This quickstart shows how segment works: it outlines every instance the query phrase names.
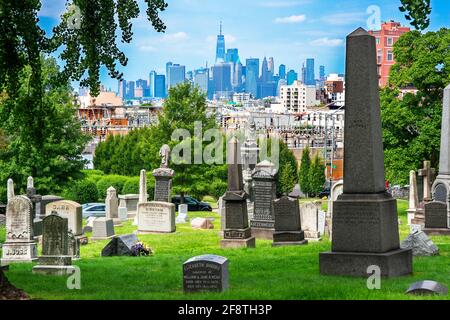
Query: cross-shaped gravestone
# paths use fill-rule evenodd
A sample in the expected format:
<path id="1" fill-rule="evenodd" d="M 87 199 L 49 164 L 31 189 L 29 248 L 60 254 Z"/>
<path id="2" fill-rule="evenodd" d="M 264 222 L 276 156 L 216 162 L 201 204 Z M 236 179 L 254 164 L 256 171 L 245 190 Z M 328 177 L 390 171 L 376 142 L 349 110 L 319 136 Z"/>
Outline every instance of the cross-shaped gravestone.
<path id="1" fill-rule="evenodd" d="M 424 191 L 423 197 L 424 201 L 430 201 L 432 200 L 431 195 L 431 188 L 434 178 L 436 174 L 436 170 L 433 168 L 431 168 L 431 162 L 429 161 L 424 161 L 424 167 L 418 171 L 419 177 L 420 175 L 423 179 L 423 189 L 424 187 L 423 193 Z"/>

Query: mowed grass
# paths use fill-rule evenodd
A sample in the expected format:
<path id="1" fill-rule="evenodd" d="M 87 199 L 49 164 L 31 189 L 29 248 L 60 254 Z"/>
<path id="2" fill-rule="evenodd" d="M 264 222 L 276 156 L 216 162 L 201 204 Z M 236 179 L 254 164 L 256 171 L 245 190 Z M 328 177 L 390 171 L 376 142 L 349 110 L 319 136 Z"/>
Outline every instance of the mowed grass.
<path id="1" fill-rule="evenodd" d="M 32 264 L 14 264 L 6 274 L 13 284 L 23 289 L 34 299 L 181 299 L 185 300 L 222 299 L 288 299 L 292 300 L 323 299 L 448 299 L 450 297 L 431 296 L 423 297 L 409 296 L 404 293 L 410 284 L 416 281 L 430 279 L 450 286 L 450 238 L 440 237 L 431 238 L 440 249 L 440 256 L 414 258 L 414 275 L 391 279 L 382 279 L 380 290 L 369 290 L 366 285 L 367 279 L 347 277 L 325 276 L 319 274 L 318 257 L 320 252 L 329 251 L 331 243 L 328 239 L 318 242 L 311 242 L 306 246 L 273 248 L 270 241 L 257 240 L 256 249 L 232 249 L 224 250 L 220 248 L 220 217 L 214 213 L 191 212 L 189 217 L 214 217 L 215 230 L 192 230 L 189 224 L 177 225 L 177 233 L 165 235 L 139 235 L 139 238 L 154 250 L 154 255 L 150 257 L 121 257 L 101 258 L 100 254 L 107 241 L 91 242 L 80 250 L 82 259 L 73 263 L 81 268 L 81 290 L 69 290 L 66 285 L 67 277 L 61 277 L 32 275 Z M 191 257 L 203 254 L 215 254 L 227 257 L 229 261 L 230 289 L 224 293 L 214 293 L 184 294 L 182 288 L 182 264 Z M 406 224 L 406 201 L 398 201 L 400 221 L 401 239 L 407 236 L 409 228 Z M 136 228 L 128 222 L 122 227 L 116 228 L 116 234 L 132 233 Z M 0 241 L 4 240 L 4 226 L 0 230 Z"/>

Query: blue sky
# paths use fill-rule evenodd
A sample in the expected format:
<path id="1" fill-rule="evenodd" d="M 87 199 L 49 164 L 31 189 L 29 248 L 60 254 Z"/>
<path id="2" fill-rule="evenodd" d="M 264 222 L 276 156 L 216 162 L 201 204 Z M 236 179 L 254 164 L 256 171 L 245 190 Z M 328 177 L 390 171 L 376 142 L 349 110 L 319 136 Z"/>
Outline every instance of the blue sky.
<path id="1" fill-rule="evenodd" d="M 134 38 L 132 43 L 120 47 L 129 58 L 128 66 L 121 68 L 126 80 L 147 79 L 150 71 L 155 70 L 159 73 L 165 73 L 165 63 L 169 61 L 186 65 L 188 71 L 214 63 L 216 37 L 219 31 L 219 22 L 223 20 L 223 25 L 227 48 L 238 48 L 241 60 L 251 57 L 274 57 L 276 69 L 281 62 L 298 73 L 304 60 L 311 57 L 316 59 L 316 69 L 322 64 L 326 66 L 326 73 L 340 73 L 344 72 L 345 54 L 345 36 L 360 26 L 367 28 L 367 21 L 370 15 L 366 10 L 373 5 L 380 7 L 381 21 L 394 20 L 409 24 L 398 9 L 401 0 L 208 0 L 168 0 L 169 7 L 160 15 L 167 26 L 165 35 L 155 32 L 145 17 L 145 0 L 138 0 L 143 14 L 134 21 Z M 59 15 L 63 12 L 65 0 L 42 0 L 42 8 L 40 14 L 41 24 L 48 33 L 59 20 Z M 445 26 L 450 28 L 450 2 L 446 0 L 432 0 L 431 24 L 428 30 L 435 30 Z M 118 81 L 110 79 L 106 72 L 102 72 L 102 82 L 115 90 Z"/>

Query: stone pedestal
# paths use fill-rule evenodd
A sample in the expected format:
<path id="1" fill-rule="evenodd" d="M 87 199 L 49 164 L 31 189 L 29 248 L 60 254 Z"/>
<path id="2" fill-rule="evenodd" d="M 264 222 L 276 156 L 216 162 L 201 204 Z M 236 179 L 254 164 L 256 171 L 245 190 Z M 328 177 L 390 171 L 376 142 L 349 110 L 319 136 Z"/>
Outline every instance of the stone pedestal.
<path id="1" fill-rule="evenodd" d="M 171 203 L 171 199 L 172 181 L 174 174 L 174 170 L 167 168 L 159 168 L 155 170 L 152 173 L 155 178 L 155 186 L 154 201 L 163 202 L 167 202 Z"/>
<path id="2" fill-rule="evenodd" d="M 172 233 L 176 231 L 175 216 L 175 205 L 171 203 L 151 201 L 146 203 L 140 203 L 138 206 L 138 234 L 166 233 Z"/>
<path id="3" fill-rule="evenodd" d="M 178 215 L 176 219 L 176 223 L 179 224 L 181 224 L 189 222 L 188 211 L 188 205 L 186 204 L 179 204 L 178 209 Z"/>
<path id="4" fill-rule="evenodd" d="M 246 201 L 246 194 L 242 191 L 241 193 L 227 192 L 224 197 L 226 218 L 225 220 L 224 239 L 221 240 L 221 248 L 255 247 L 255 238 L 252 234 L 251 230 L 248 226 L 248 219 Z"/>
<path id="5" fill-rule="evenodd" d="M 40 256 L 39 259 L 39 264 L 33 267 L 32 272 L 34 274 L 48 275 L 63 276 L 70 275 L 74 273 L 75 269 L 72 265 L 72 258 L 69 256 Z"/>
<path id="6" fill-rule="evenodd" d="M 139 200 L 139 194 L 128 194 L 126 195 L 119 195 L 119 197 L 120 201 L 124 200 L 126 206 L 128 219 L 132 220 L 136 217 L 137 211 L 137 207 Z"/>
<path id="7" fill-rule="evenodd" d="M 92 240 L 105 240 L 113 238 L 115 235 L 113 221 L 112 219 L 102 218 L 96 218 L 93 222 L 93 233 L 91 239 Z"/>

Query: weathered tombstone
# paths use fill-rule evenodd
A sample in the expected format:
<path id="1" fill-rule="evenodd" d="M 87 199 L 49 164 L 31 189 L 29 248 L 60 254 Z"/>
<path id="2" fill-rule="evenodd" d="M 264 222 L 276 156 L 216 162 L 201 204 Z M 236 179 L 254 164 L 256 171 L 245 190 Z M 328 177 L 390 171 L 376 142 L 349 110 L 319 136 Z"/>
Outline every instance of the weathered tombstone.
<path id="1" fill-rule="evenodd" d="M 68 219 L 53 212 L 43 219 L 42 253 L 39 259 L 38 265 L 34 266 L 32 270 L 33 274 L 56 275 L 65 275 L 74 273 L 74 268 L 72 265 L 72 258 L 69 253 Z"/>
<path id="2" fill-rule="evenodd" d="M 178 215 L 176 219 L 176 222 L 177 224 L 181 224 L 189 222 L 188 211 L 188 205 L 186 204 L 179 204 L 178 209 L 179 214 Z"/>
<path id="3" fill-rule="evenodd" d="M 119 199 L 124 201 L 127 209 L 127 215 L 128 219 L 134 219 L 137 214 L 137 206 L 139 202 L 139 194 L 129 194 L 125 195 L 119 195 Z"/>
<path id="4" fill-rule="evenodd" d="M 68 231 L 68 255 L 72 257 L 72 260 L 76 260 L 80 259 L 80 239 L 74 236 L 72 232 L 70 231 Z"/>
<path id="5" fill-rule="evenodd" d="M 225 220 L 224 239 L 221 240 L 221 248 L 255 247 L 255 238 L 251 236 L 251 229 L 249 228 L 247 206 L 247 195 L 243 189 L 242 170 L 242 165 L 239 160 L 240 158 L 237 138 L 233 137 L 228 144 L 227 153 L 228 175 L 228 188 L 223 198 L 225 202 L 225 212 L 226 216 Z"/>
<path id="6" fill-rule="evenodd" d="M 205 218 L 194 218 L 191 222 L 191 227 L 194 229 L 214 229 L 214 226 L 210 220 Z"/>
<path id="7" fill-rule="evenodd" d="M 414 283 L 410 286 L 406 292 L 407 294 L 422 295 L 430 295 L 434 294 L 441 295 L 447 295 L 448 293 L 448 288 L 441 284 L 437 282 L 428 280 L 424 280 L 426 281 L 421 281 Z"/>
<path id="8" fill-rule="evenodd" d="M 37 259 L 37 246 L 34 237 L 32 223 L 32 205 L 30 200 L 24 196 L 14 196 L 8 200 L 6 216 L 6 238 L 2 248 L 2 258 L 0 262 L 0 265 L 8 265 L 9 263 L 32 262 Z"/>
<path id="9" fill-rule="evenodd" d="M 148 201 L 147 186 L 147 179 L 146 170 L 144 169 L 142 169 L 140 173 L 140 177 L 139 194 L 139 203 L 144 203 Z"/>
<path id="10" fill-rule="evenodd" d="M 83 233 L 92 232 L 93 230 L 93 222 L 95 221 L 96 217 L 91 216 L 87 218 L 85 227 L 83 229 Z"/>
<path id="11" fill-rule="evenodd" d="M 404 249 L 412 249 L 413 256 L 430 256 L 439 255 L 439 249 L 432 241 L 423 231 L 417 230 L 409 234 L 407 238 L 401 242 L 400 247 Z"/>
<path id="12" fill-rule="evenodd" d="M 100 218 L 96 218 L 93 222 L 93 233 L 91 239 L 94 240 L 102 240 L 111 239 L 115 234 L 114 229 L 114 225 L 112 219 L 102 217 Z"/>
<path id="13" fill-rule="evenodd" d="M 256 165 L 256 166 L 252 173 L 252 177 L 253 183 L 252 187 L 254 198 L 254 209 L 253 218 L 250 222 L 251 231 L 253 236 L 260 239 L 273 240 L 274 226 L 275 222 L 273 206 L 273 202 L 276 198 L 276 182 L 277 170 L 274 164 L 266 160 L 264 160 Z"/>
<path id="14" fill-rule="evenodd" d="M 314 202 L 306 202 L 300 204 L 300 212 L 302 227 L 305 233 L 305 238 L 309 240 L 317 240 L 315 241 L 321 240 L 322 235 L 319 229 L 319 219 L 320 209 L 322 204 L 319 200 Z"/>
<path id="15" fill-rule="evenodd" d="M 333 204 L 333 235 L 331 252 L 320 253 L 319 259 L 320 273 L 331 275 L 347 275 L 367 277 L 367 267 L 374 265 L 380 268 L 381 276 L 388 277 L 412 274 L 412 250 L 400 249 L 396 200 L 385 190 L 384 160 L 379 95 L 375 37 L 371 36 L 363 28 L 359 28 L 347 37 L 346 64 L 346 95 L 344 163 L 344 191 Z"/>
<path id="16" fill-rule="evenodd" d="M 409 192 L 409 204 L 407 212 L 408 225 L 411 225 L 418 207 L 419 201 L 417 190 L 417 184 L 416 173 L 414 170 L 410 171 Z"/>
<path id="17" fill-rule="evenodd" d="M 103 249 L 101 253 L 101 257 L 122 256 L 132 256 L 132 248 L 139 240 L 135 234 L 127 234 L 129 235 L 114 236 L 111 240 Z"/>
<path id="18" fill-rule="evenodd" d="M 47 214 L 46 213 L 46 206 L 50 203 L 62 200 L 64 200 L 62 197 L 53 195 L 43 195 L 40 204 L 40 214 L 39 218 L 43 219 Z"/>
<path id="19" fill-rule="evenodd" d="M 318 213 L 318 230 L 319 234 L 321 237 L 324 236 L 325 232 L 326 218 L 326 212 L 321 210 L 319 210 Z"/>
<path id="20" fill-rule="evenodd" d="M 171 203 L 163 202 L 159 202 L 154 201 L 150 202 L 144 203 L 139 203 L 138 208 L 138 233 L 142 234 L 151 233 L 172 233 L 176 231 L 175 216 L 175 205 Z"/>
<path id="21" fill-rule="evenodd" d="M 82 236 L 83 233 L 82 228 L 82 209 L 81 205 L 73 201 L 67 200 L 60 200 L 47 204 L 46 209 L 46 214 L 48 215 L 54 211 L 63 217 L 67 217 L 69 225 L 69 230 L 71 230 L 75 236 Z"/>
<path id="22" fill-rule="evenodd" d="M 422 230 L 428 235 L 450 235 L 450 228 L 448 228 L 447 211 L 447 203 L 434 201 L 425 204 L 425 228 Z"/>
<path id="23" fill-rule="evenodd" d="M 174 171 L 168 167 L 170 156 L 170 149 L 168 145 L 163 145 L 160 150 L 161 162 L 160 168 L 154 170 L 152 174 L 155 178 L 155 182 L 154 201 L 163 202 L 171 202 L 172 179 L 174 175 Z"/>
<path id="24" fill-rule="evenodd" d="M 284 196 L 282 198 L 274 200 L 273 202 L 275 217 L 275 231 L 273 235 L 273 246 L 292 245 L 300 245 L 307 244 L 307 240 L 305 239 L 301 224 L 299 203 L 297 199 L 291 198 Z"/>
<path id="25" fill-rule="evenodd" d="M 435 169 L 431 167 L 431 162 L 429 161 L 424 161 L 424 165 L 423 169 L 419 169 L 419 176 L 422 176 L 423 180 L 423 201 L 426 202 L 432 201 L 431 191 L 433 180 L 435 176 Z"/>
<path id="26" fill-rule="evenodd" d="M 183 264 L 183 288 L 185 293 L 202 292 L 222 292 L 228 289 L 229 285 L 228 270 L 228 259 L 215 255 L 202 255 L 190 259 Z"/>
<path id="27" fill-rule="evenodd" d="M 115 226 L 121 226 L 122 224 L 118 214 L 118 200 L 116 190 L 115 188 L 111 186 L 111 187 L 107 189 L 107 195 L 105 201 L 106 218 L 112 219 Z"/>
<path id="28" fill-rule="evenodd" d="M 14 183 L 12 179 L 10 177 L 7 182 L 7 202 L 15 196 L 14 187 Z"/>
<path id="29" fill-rule="evenodd" d="M 120 199 L 120 201 L 118 209 L 118 215 L 121 222 L 126 221 L 128 217 L 128 211 L 126 205 L 126 203 L 124 199 Z"/>

